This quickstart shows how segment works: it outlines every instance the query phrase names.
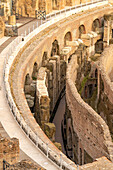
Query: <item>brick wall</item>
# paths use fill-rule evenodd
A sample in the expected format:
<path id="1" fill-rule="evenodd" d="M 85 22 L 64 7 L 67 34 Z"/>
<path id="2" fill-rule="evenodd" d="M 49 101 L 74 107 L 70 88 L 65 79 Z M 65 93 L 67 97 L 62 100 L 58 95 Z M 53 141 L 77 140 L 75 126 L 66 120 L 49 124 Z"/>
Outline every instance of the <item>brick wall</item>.
<path id="1" fill-rule="evenodd" d="M 102 156 L 105 156 L 112 160 L 112 157 L 113 145 L 108 127 L 102 118 L 87 104 L 83 101 L 78 93 L 75 85 L 75 81 L 77 72 L 77 65 L 76 58 L 77 57 L 73 56 L 71 62 L 68 67 L 67 72 L 66 91 L 66 99 L 69 109 L 70 109 L 73 121 L 73 125 L 74 129 L 78 136 L 81 142 L 83 147 L 87 152 L 94 160 Z"/>

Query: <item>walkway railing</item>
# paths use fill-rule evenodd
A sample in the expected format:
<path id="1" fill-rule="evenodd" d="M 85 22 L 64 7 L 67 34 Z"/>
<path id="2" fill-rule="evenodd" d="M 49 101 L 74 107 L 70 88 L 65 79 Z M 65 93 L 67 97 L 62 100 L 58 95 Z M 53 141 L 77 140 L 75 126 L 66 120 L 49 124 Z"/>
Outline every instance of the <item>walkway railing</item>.
<path id="1" fill-rule="evenodd" d="M 84 10 L 82 9 L 86 10 L 90 8 L 94 8 L 96 6 L 101 2 L 106 3 L 104 2 L 109 2 L 107 0 L 103 1 L 97 1 L 90 3 L 78 5 L 74 7 L 70 7 L 70 11 L 69 9 L 64 9 L 53 14 L 49 14 L 46 21 L 42 21 L 42 19 L 39 27 L 39 22 L 32 26 L 32 30 L 30 27 L 28 30 L 25 30 L 24 34 L 16 38 L 6 49 L 8 50 L 7 54 L 5 58 L 4 65 L 4 73 L 3 75 L 6 93 L 6 97 L 12 113 L 13 113 L 14 117 L 20 126 L 26 134 L 28 138 L 30 138 L 33 144 L 38 148 L 51 160 L 62 169 L 62 168 L 66 168 L 70 170 L 77 168 L 77 166 L 71 161 L 67 158 L 68 161 L 66 163 L 66 156 L 64 159 L 63 154 L 63 153 L 59 151 L 59 153 L 52 150 L 51 149 L 48 143 L 47 143 L 41 139 L 38 135 L 39 134 L 34 133 L 32 129 L 28 126 L 23 117 L 20 113 L 13 99 L 11 92 L 10 86 L 8 81 L 9 77 L 10 69 L 12 65 L 15 58 L 20 50 L 21 49 L 22 49 L 27 42 L 41 31 L 48 27 L 49 26 L 63 19 L 63 18 L 81 11 Z M 59 16 L 60 14 L 60 18 L 59 20 Z M 23 39 L 24 41 L 21 40 Z"/>

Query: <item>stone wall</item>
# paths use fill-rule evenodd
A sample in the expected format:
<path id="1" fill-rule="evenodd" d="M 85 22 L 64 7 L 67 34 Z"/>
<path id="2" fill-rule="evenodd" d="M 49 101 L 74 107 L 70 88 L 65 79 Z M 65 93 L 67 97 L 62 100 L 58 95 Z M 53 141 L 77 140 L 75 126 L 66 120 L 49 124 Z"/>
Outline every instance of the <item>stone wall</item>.
<path id="1" fill-rule="evenodd" d="M 4 36 L 5 26 L 4 22 L 0 16 L 0 38 L 2 38 Z"/>
<path id="2" fill-rule="evenodd" d="M 3 160 L 4 160 L 11 164 L 17 163 L 19 158 L 19 141 L 15 138 L 9 139 L 5 138 L 0 135 L 0 170 L 3 170 Z"/>
<path id="3" fill-rule="evenodd" d="M 81 144 L 84 149 L 93 159 L 94 160 L 102 156 L 105 156 L 112 160 L 113 158 L 112 151 L 113 145 L 108 127 L 102 118 L 87 104 L 83 101 L 77 91 L 75 84 L 76 77 L 77 71 L 77 60 L 76 56 L 73 56 L 67 70 L 66 92 L 66 99 L 68 106 L 68 107 L 71 112 L 71 114 L 73 122 L 73 126 L 74 130 L 77 134 L 79 138 Z"/>
<path id="4" fill-rule="evenodd" d="M 24 16 L 28 15 L 30 16 L 34 16 L 35 14 L 35 10 L 46 10 L 46 12 L 47 14 L 51 12 L 53 11 L 51 10 L 60 10 L 65 8 L 65 6 L 73 6 L 83 3 L 83 4 L 87 2 L 84 0 L 33 0 L 35 1 L 29 0 L 15 0 L 17 1 L 12 4 L 14 4 L 13 8 L 15 12 L 15 7 L 18 9 L 16 9 L 18 13 L 18 10 L 21 15 L 21 8 L 22 10 L 22 15 Z M 92 1 L 90 0 L 86 1 L 88 2 Z"/>
<path id="5" fill-rule="evenodd" d="M 49 56 L 51 56 L 52 42 L 56 39 L 58 39 L 60 43 L 61 48 L 63 48 L 65 34 L 69 31 L 73 31 L 73 35 L 72 37 L 76 38 L 78 35 L 78 30 L 74 31 L 79 27 L 79 25 L 83 23 L 87 25 L 85 19 L 90 20 L 89 24 L 87 30 L 89 29 L 90 30 L 92 24 L 92 20 L 99 16 L 103 16 L 104 13 L 110 11 L 110 9 L 106 8 L 108 9 L 102 9 L 97 12 L 97 11 L 90 13 L 92 14 L 87 14 L 88 16 L 81 14 L 81 18 L 79 15 L 76 19 L 74 15 L 70 20 L 68 17 L 66 24 L 64 19 L 63 21 L 53 25 L 40 33 L 28 42 L 29 41 L 25 40 L 25 44 L 21 47 L 21 51 L 19 48 L 18 56 L 16 52 L 16 56 L 12 60 L 10 64 L 10 73 L 9 71 L 10 76 L 9 77 L 6 75 L 9 79 L 12 95 L 18 109 L 17 120 L 19 120 L 20 116 L 20 111 L 22 114 L 22 124 L 23 130 L 26 126 L 26 124 L 28 124 L 30 128 L 30 139 L 31 137 L 33 141 L 36 141 L 35 136 L 36 138 L 36 134 L 38 134 L 38 136 L 43 142 L 46 141 L 49 143 L 49 148 L 51 149 L 49 153 L 49 156 L 58 163 L 59 163 L 59 156 L 55 158 L 53 153 L 56 153 L 56 155 L 59 155 L 59 150 L 50 142 L 34 119 L 32 115 L 25 99 L 24 91 L 24 87 L 25 77 L 27 73 L 29 73 L 31 77 L 32 74 L 34 62 L 35 64 L 36 60 L 38 64 L 41 65 L 42 58 L 44 51 L 47 51 Z M 67 159 L 65 155 L 62 157 L 66 160 L 67 164 L 72 164 L 71 160 Z M 94 121 L 93 123 L 94 131 L 96 131 L 96 125 Z M 42 143 L 44 144 L 42 148 L 44 149 L 46 148 L 46 144 Z M 75 20 L 76 20 L 77 25 L 75 27 Z M 89 125 L 92 124 L 92 119 L 90 123 L 89 121 Z M 90 144 L 88 149 L 92 148 L 91 147 Z M 102 147 L 104 144 L 101 147 L 99 144 L 98 148 Z M 40 31 L 43 30 L 41 26 Z M 101 138 L 104 138 L 101 134 Z M 100 132 L 101 130 L 101 125 L 100 127 Z M 72 166 L 76 167 L 75 165 Z M 70 26 L 71 24 L 72 28 Z M 15 67 L 12 66 L 15 65 Z M 87 116 L 90 117 L 90 115 Z M 107 155 L 106 152 L 105 155 Z M 46 35 L 49 34 L 48 36 Z M 44 38 L 43 40 L 41 39 Z M 47 41 L 48 43 L 45 42 Z M 98 128 L 97 129 L 99 132 Z M 109 135 L 108 138 L 109 140 Z"/>
<path id="6" fill-rule="evenodd" d="M 99 63 L 99 65 L 97 65 L 98 68 L 100 72 L 101 78 L 103 80 L 99 80 L 103 82 L 102 88 L 104 88 L 99 90 L 102 90 L 103 95 L 101 95 L 101 102 L 105 103 L 107 104 L 103 107 L 104 111 L 103 113 L 102 109 L 101 107 L 100 113 L 105 120 L 108 125 L 109 126 L 112 137 L 113 137 L 113 123 L 112 125 L 113 117 L 113 90 L 112 79 L 113 63 L 112 65 L 113 61 L 113 45 L 111 45 L 105 49 L 101 56 Z"/>

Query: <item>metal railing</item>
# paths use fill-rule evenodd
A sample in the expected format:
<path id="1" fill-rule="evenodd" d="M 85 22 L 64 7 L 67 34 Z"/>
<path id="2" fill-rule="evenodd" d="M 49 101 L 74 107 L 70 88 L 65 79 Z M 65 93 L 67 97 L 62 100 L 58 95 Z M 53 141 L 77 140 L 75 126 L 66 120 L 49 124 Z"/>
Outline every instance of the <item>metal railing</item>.
<path id="1" fill-rule="evenodd" d="M 69 9 L 64 9 L 59 12 L 57 12 L 53 14 L 49 14 L 47 17 L 47 19 L 46 21 L 41 20 L 40 23 L 40 27 L 38 22 L 26 31 L 22 35 L 18 37 L 9 45 L 9 49 L 5 58 L 4 65 L 4 73 L 3 75 L 6 93 L 6 97 L 12 113 L 13 113 L 15 119 L 23 130 L 27 137 L 31 139 L 32 143 L 43 152 L 46 156 L 48 158 L 51 160 L 62 169 L 62 168 L 66 168 L 70 170 L 73 169 L 75 169 L 76 165 L 72 165 L 71 162 L 69 163 L 66 162 L 66 158 L 65 156 L 65 161 L 62 152 L 56 152 L 51 149 L 49 145 L 49 143 L 47 143 L 41 139 L 38 135 L 39 134 L 34 133 L 32 129 L 28 126 L 23 117 L 20 113 L 14 101 L 11 93 L 10 86 L 8 81 L 10 69 L 15 58 L 20 50 L 25 44 L 27 42 L 41 31 L 47 27 L 59 21 L 59 17 L 55 21 L 55 18 L 53 21 L 52 16 L 53 18 L 55 17 L 56 19 L 58 14 L 62 16 L 64 10 L 65 15 L 62 17 L 60 17 L 60 20 L 61 19 L 67 16 L 66 13 L 75 10 L 79 8 L 83 8 L 86 4 L 82 4 L 74 7 L 72 7 L 71 6 L 70 11 L 68 11 Z M 91 6 L 93 3 L 104 2 L 102 1 L 97 1 L 92 3 L 88 3 L 87 2 L 87 6 Z M 35 32 L 34 33 L 33 35 L 31 31 Z M 18 47 L 15 49 L 16 45 Z M 74 11 L 75 14 L 76 11 Z M 51 20 L 47 21 L 49 19 Z M 22 41 L 23 40 L 25 41 Z"/>

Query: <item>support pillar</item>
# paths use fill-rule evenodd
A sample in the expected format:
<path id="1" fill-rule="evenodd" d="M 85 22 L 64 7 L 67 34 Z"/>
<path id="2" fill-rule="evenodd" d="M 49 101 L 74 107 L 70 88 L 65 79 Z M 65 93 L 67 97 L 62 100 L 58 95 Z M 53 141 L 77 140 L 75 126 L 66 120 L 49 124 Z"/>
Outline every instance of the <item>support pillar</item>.
<path id="1" fill-rule="evenodd" d="M 110 23 L 111 19 L 111 15 L 107 14 L 109 15 L 105 14 L 107 15 L 104 15 L 104 39 L 103 37 L 104 44 L 104 48 L 108 46 L 109 45 L 110 33 L 110 25 L 111 21 Z"/>

